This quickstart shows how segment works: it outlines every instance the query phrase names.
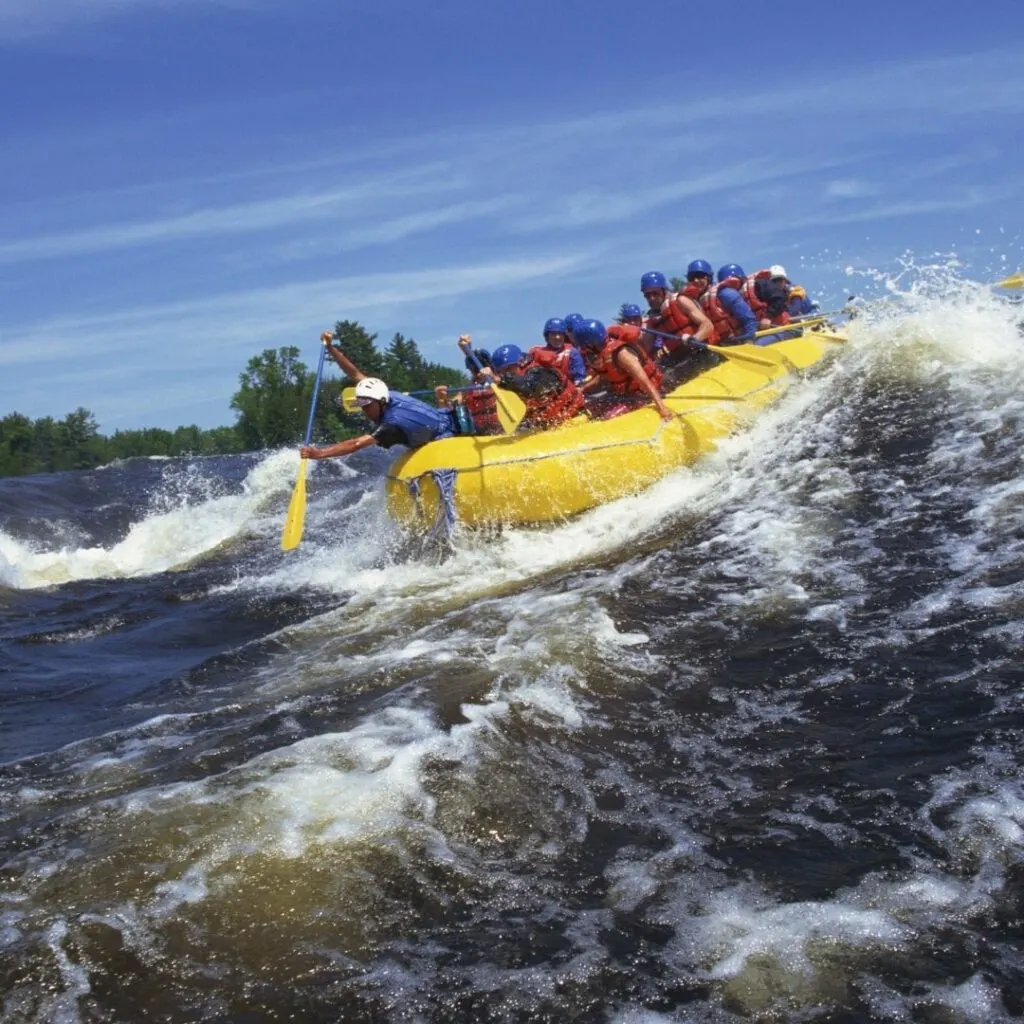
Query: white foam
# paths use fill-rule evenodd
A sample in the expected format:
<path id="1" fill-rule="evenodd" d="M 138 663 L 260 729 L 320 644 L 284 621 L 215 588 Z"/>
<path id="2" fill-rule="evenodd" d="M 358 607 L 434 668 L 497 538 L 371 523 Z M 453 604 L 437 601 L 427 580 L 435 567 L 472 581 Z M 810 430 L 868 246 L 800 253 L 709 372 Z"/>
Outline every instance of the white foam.
<path id="1" fill-rule="evenodd" d="M 180 568 L 248 530 L 271 497 L 286 492 L 292 485 L 297 460 L 294 451 L 281 451 L 268 455 L 248 473 L 239 494 L 209 498 L 193 505 L 173 491 L 154 496 L 156 510 L 132 525 L 124 539 L 109 547 L 81 547 L 47 551 L 0 533 L 0 580 L 17 589 L 33 589 L 77 580 L 136 577 Z"/>

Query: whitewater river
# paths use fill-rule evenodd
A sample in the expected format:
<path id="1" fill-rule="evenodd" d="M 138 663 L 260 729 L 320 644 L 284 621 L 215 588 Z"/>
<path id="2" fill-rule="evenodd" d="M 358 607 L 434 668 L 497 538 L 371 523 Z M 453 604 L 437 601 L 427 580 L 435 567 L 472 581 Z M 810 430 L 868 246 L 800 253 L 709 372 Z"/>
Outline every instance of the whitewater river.
<path id="1" fill-rule="evenodd" d="M 3 1022 L 144 1021 L 549 1022 L 790 1021 L 998 1022 L 1024 1015 L 1024 476 L 1024 373 L 1015 315 L 995 300 L 955 295 L 898 305 L 885 321 L 854 323 L 851 343 L 703 465 L 554 529 L 462 538 L 447 563 L 411 560 L 381 504 L 382 452 L 314 468 L 305 542 L 286 556 L 277 544 L 297 461 L 294 452 L 194 460 L 134 460 L 97 471 L 0 481 L 0 1007 Z"/>

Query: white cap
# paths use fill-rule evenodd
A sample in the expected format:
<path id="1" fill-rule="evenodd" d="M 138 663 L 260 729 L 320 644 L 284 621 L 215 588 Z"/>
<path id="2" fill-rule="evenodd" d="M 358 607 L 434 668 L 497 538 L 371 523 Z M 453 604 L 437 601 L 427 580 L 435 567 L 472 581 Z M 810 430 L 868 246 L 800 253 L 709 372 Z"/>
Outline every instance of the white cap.
<path id="1" fill-rule="evenodd" d="M 358 381 L 355 387 L 356 402 L 360 405 L 364 405 L 371 401 L 386 402 L 389 397 L 389 390 L 386 384 L 380 379 L 368 377 Z"/>
<path id="2" fill-rule="evenodd" d="M 770 278 L 783 278 L 788 280 L 788 276 L 784 267 L 777 264 L 769 267 Z"/>

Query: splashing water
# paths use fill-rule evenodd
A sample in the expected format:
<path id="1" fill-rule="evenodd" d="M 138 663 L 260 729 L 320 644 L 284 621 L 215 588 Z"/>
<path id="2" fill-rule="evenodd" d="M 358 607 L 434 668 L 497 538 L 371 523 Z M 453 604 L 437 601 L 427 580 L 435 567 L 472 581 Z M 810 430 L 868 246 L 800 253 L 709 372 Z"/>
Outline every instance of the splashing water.
<path id="1" fill-rule="evenodd" d="M 82 547 L 45 551 L 0 532 L 0 582 L 16 589 L 32 589 L 79 580 L 137 577 L 181 568 L 252 529 L 272 501 L 287 491 L 294 478 L 296 459 L 294 451 L 279 451 L 264 457 L 247 475 L 238 494 L 210 496 L 216 482 L 202 475 L 201 466 L 192 465 L 188 471 L 192 479 L 184 482 L 172 470 L 165 484 L 150 497 L 150 512 L 141 520 L 131 525 L 126 537 L 109 547 Z M 195 491 L 206 494 L 195 501 Z"/>
<path id="2" fill-rule="evenodd" d="M 236 573 L 202 595 L 215 632 L 229 624 L 219 610 L 310 599 L 320 602 L 269 636 L 137 701 L 142 714 L 17 765 L 0 778 L 0 822 L 12 841 L 0 918 L 0 972 L 10 1019 L 164 1016 L 410 1020 L 874 1020 L 961 1024 L 1015 1019 L 1024 1011 L 1017 931 L 1024 852 L 1024 703 L 1019 695 L 1024 613 L 1024 432 L 1017 310 L 941 265 L 878 278 L 891 302 L 870 304 L 850 326 L 851 343 L 704 462 L 556 528 L 463 536 L 444 565 L 407 560 L 387 518 L 372 464 L 314 477 L 306 541 L 291 557 L 257 553 L 275 546 L 281 511 L 263 512 L 291 486 L 291 467 L 270 457 L 248 475 L 241 494 L 156 509 L 142 521 L 219 508 L 227 540 L 252 531 L 262 543 L 226 549 Z M 175 560 L 182 588 L 196 571 Z"/>

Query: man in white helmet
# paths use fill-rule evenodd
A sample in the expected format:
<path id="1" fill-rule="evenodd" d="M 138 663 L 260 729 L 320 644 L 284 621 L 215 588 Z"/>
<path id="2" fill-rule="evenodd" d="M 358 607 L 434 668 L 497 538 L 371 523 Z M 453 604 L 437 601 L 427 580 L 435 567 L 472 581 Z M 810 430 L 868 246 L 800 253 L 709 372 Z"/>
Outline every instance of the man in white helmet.
<path id="1" fill-rule="evenodd" d="M 451 411 L 434 407 L 409 396 L 391 391 L 382 380 L 365 375 L 338 349 L 331 344 L 332 334 L 324 331 L 321 339 L 335 362 L 346 375 L 356 381 L 355 390 L 356 402 L 376 427 L 372 432 L 325 447 L 307 446 L 300 448 L 300 457 L 316 459 L 346 456 L 372 445 L 377 445 L 386 449 L 398 444 L 411 448 L 417 448 L 433 440 L 453 436 L 455 429 Z"/>

